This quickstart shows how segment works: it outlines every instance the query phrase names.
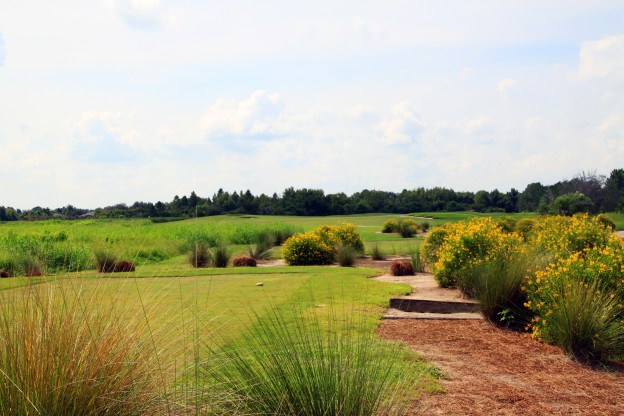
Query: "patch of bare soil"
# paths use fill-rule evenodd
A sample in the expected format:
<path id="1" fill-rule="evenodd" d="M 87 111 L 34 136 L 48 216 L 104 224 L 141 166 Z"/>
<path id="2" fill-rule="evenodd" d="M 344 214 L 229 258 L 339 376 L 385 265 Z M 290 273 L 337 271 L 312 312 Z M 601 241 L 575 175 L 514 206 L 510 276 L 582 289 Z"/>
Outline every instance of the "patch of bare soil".
<path id="1" fill-rule="evenodd" d="M 425 395 L 413 404 L 407 415 L 624 415 L 624 368 L 620 367 L 610 370 L 596 369 L 574 362 L 558 348 L 535 341 L 525 334 L 500 329 L 484 321 L 445 321 L 408 319 L 383 321 L 377 332 L 384 338 L 404 341 L 440 368 L 445 375 L 442 381 L 446 393 Z"/>

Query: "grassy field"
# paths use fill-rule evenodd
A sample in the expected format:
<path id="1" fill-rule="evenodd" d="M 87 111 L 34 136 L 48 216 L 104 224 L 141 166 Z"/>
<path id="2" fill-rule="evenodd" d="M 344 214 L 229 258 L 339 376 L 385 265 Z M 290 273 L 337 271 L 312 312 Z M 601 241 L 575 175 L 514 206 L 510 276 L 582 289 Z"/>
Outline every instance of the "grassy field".
<path id="1" fill-rule="evenodd" d="M 135 329 L 144 321 L 149 325 L 143 328 L 152 359 L 157 356 L 157 368 L 169 391 L 182 391 L 185 396 L 212 383 L 210 378 L 197 372 L 197 363 L 209 363 L 224 347 L 253 333 L 259 322 L 279 316 L 283 324 L 296 333 L 309 320 L 326 322 L 324 331 L 349 338 L 373 334 L 389 298 L 409 292 L 409 286 L 383 283 L 369 279 L 377 271 L 362 268 L 317 267 L 268 267 L 236 269 L 212 269 L 179 271 L 151 269 L 105 277 L 92 273 L 75 273 L 62 277 L 0 279 L 0 322 L 12 313 L 10 307 L 23 305 L 31 292 L 44 293 L 43 298 L 54 298 L 55 309 L 61 314 L 79 302 L 84 310 L 102 317 L 106 326 L 121 322 Z M 412 379 L 419 390 L 439 390 L 436 370 L 402 346 L 387 344 L 394 354 L 385 354 L 384 360 L 401 372 L 403 379 Z M 194 401 L 198 398 L 176 397 L 175 402 Z M 24 331 L 19 323 L 15 322 L 15 330 Z M 405 393 L 412 397 L 416 391 L 411 390 Z M 198 406 L 187 402 L 181 407 Z M 238 345 L 238 354 L 243 353 Z"/>

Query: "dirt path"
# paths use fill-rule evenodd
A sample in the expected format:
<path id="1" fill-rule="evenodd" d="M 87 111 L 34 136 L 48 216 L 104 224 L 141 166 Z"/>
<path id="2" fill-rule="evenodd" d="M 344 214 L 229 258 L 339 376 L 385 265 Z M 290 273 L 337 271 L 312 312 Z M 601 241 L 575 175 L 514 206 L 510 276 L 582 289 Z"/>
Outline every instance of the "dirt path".
<path id="1" fill-rule="evenodd" d="M 624 369 L 620 368 L 614 371 L 596 370 L 575 363 L 555 347 L 540 343 L 523 334 L 499 329 L 484 321 L 454 321 L 405 319 L 384 321 L 377 332 L 386 339 L 404 341 L 437 365 L 446 374 L 442 383 L 447 393 L 425 396 L 415 404 L 406 415 L 618 415 L 624 415 Z"/>

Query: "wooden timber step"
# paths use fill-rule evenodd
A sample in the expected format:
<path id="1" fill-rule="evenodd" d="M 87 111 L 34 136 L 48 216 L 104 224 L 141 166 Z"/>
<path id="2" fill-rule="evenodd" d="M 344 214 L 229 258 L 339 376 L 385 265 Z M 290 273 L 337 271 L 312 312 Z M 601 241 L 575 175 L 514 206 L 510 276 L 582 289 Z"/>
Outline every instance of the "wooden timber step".
<path id="1" fill-rule="evenodd" d="M 417 299 L 406 297 L 394 298 L 390 299 L 390 308 L 400 310 L 406 312 L 431 313 L 442 314 L 465 313 L 474 313 L 478 311 L 478 304 L 470 301 L 449 301 L 435 300 Z"/>

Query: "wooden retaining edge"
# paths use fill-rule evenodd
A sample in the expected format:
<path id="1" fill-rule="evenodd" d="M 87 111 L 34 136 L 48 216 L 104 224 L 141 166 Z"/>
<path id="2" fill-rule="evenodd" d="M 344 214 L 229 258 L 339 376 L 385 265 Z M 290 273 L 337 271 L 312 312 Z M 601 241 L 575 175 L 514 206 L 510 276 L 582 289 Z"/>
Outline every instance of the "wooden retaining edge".
<path id="1" fill-rule="evenodd" d="M 474 313 L 478 311 L 478 304 L 472 302 L 450 301 L 438 301 L 414 299 L 396 298 L 392 298 L 390 301 L 390 308 L 400 310 L 406 312 L 431 313 L 441 314 L 464 313 Z"/>

